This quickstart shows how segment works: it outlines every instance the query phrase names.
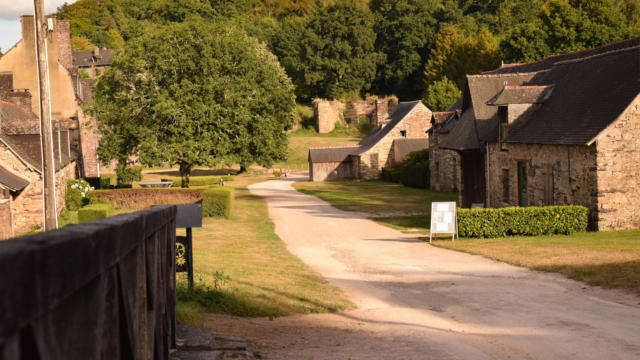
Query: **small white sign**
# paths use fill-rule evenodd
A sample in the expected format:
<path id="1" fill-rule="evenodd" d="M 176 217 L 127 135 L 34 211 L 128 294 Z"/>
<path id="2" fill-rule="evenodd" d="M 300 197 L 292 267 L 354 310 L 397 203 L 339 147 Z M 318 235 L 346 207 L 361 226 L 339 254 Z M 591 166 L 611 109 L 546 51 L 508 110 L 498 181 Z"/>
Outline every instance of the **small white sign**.
<path id="1" fill-rule="evenodd" d="M 431 208 L 430 242 L 431 242 L 433 234 L 452 234 L 452 242 L 457 234 L 457 225 L 456 202 L 433 202 Z"/>

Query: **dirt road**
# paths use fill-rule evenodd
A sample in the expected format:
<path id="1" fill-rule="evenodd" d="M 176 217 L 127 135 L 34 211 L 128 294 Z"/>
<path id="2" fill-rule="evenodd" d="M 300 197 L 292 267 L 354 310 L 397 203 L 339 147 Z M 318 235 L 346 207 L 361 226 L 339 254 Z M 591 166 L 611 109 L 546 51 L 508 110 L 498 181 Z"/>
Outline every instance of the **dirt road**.
<path id="1" fill-rule="evenodd" d="M 334 314 L 306 315 L 275 319 L 240 319 L 223 316 L 213 316 L 207 320 L 210 326 L 220 331 L 246 337 L 253 341 L 267 359 L 640 359 L 640 298 L 620 292 L 595 288 L 569 280 L 559 275 L 535 272 L 471 255 L 436 248 L 389 228 L 378 225 L 360 215 L 341 211 L 316 198 L 296 192 L 290 185 L 295 178 L 259 183 L 250 187 L 251 191 L 267 200 L 271 217 L 276 225 L 276 233 L 287 243 L 289 250 L 342 289 L 358 306 L 357 310 Z"/>

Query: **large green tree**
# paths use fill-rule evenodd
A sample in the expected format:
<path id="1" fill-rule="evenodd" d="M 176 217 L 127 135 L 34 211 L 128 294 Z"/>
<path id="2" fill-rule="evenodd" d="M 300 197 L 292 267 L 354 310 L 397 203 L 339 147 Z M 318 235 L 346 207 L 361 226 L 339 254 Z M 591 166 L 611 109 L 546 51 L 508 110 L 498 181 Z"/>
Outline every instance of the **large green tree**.
<path id="1" fill-rule="evenodd" d="M 264 166 L 286 157 L 287 139 L 285 131 L 292 125 L 295 106 L 293 86 L 274 56 L 264 46 L 241 30 L 229 26 L 207 23 L 197 17 L 178 24 L 147 29 L 145 35 L 129 41 L 124 49 L 97 84 L 94 103 L 88 109 L 97 119 L 101 136 L 99 154 L 103 161 L 117 160 L 122 163 L 135 154 L 144 165 L 155 165 L 165 162 L 179 166 L 183 187 L 188 187 L 190 173 L 194 166 L 202 165 L 213 166 L 225 160 L 234 160 L 246 165 L 256 162 Z"/>
<path id="2" fill-rule="evenodd" d="M 438 15 L 441 6 L 437 0 L 372 0 L 370 6 L 376 17 L 376 27 L 377 35 L 376 50 L 384 53 L 384 61 L 381 61 L 377 71 L 377 77 L 375 90 L 380 93 L 392 93 L 398 95 L 401 100 L 412 100 L 419 96 L 424 89 L 423 82 L 414 80 L 419 78 L 429 50 L 434 45 L 438 29 Z"/>
<path id="3" fill-rule="evenodd" d="M 377 64 L 380 59 L 379 53 L 375 51 L 376 34 L 374 30 L 374 18 L 368 9 L 360 7 L 352 0 L 344 0 L 332 5 L 321 8 L 311 17 L 304 35 L 300 41 L 300 51 L 299 74 L 296 82 L 298 95 L 303 98 L 310 99 L 314 97 L 337 98 L 347 95 L 358 95 L 370 89 L 375 76 Z"/>

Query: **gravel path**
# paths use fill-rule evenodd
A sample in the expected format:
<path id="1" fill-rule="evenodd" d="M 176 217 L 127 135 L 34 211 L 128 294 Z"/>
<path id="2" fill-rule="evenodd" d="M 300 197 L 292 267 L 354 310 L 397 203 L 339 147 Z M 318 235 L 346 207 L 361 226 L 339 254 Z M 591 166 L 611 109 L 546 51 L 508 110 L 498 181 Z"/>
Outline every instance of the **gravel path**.
<path id="1" fill-rule="evenodd" d="M 366 219 L 365 215 L 341 211 L 314 197 L 299 193 L 291 187 L 292 182 L 305 179 L 301 174 L 286 179 L 253 184 L 250 191 L 265 198 L 278 235 L 285 241 L 290 251 L 343 290 L 359 306 L 356 310 L 334 314 L 303 315 L 276 319 L 244 319 L 212 314 L 205 323 L 219 332 L 247 337 L 267 359 L 640 359 L 640 298 L 626 293 L 591 287 L 554 274 L 536 272 L 475 256 L 437 248 Z"/>

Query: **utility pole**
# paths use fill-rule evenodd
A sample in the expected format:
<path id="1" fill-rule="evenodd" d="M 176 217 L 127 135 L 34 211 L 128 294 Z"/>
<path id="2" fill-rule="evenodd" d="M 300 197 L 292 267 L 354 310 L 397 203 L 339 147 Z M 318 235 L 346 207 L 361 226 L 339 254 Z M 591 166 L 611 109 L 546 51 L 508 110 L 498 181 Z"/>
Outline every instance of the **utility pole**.
<path id="1" fill-rule="evenodd" d="M 40 115 L 40 134 L 42 157 L 42 165 L 43 187 L 45 230 L 57 229 L 57 217 L 55 183 L 55 166 L 53 146 L 53 139 L 51 117 L 51 109 L 50 86 L 47 47 L 47 39 L 49 32 L 54 30 L 49 28 L 45 17 L 43 0 L 34 0 L 35 18 L 36 51 L 39 85 Z"/>

